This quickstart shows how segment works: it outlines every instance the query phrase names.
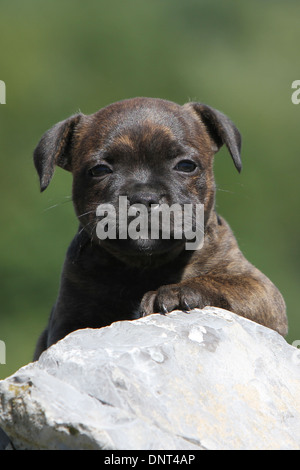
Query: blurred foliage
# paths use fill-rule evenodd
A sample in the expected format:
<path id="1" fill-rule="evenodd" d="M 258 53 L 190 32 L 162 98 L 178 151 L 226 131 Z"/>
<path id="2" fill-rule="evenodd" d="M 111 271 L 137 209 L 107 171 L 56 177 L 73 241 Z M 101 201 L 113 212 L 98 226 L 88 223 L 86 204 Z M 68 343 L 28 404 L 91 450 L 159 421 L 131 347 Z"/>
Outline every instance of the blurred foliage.
<path id="1" fill-rule="evenodd" d="M 66 249 L 77 227 L 71 201 L 71 175 L 58 168 L 50 186 L 45 193 L 39 194 L 38 181 L 32 162 L 32 152 L 43 132 L 57 122 L 80 110 L 87 115 L 114 101 L 135 96 L 147 96 L 165 98 L 182 104 L 189 100 L 198 100 L 220 109 L 236 123 L 243 136 L 243 173 L 238 175 L 226 150 L 222 149 L 216 157 L 217 209 L 231 224 L 244 254 L 280 288 L 286 300 L 290 325 L 289 342 L 300 338 L 300 321 L 298 313 L 299 265 L 299 133 L 300 107 L 291 103 L 291 82 L 299 78 L 300 6 L 298 1 L 255 0 L 248 2 L 205 0 L 85 0 L 53 0 L 49 2 L 34 0 L 2 0 L 0 5 L 1 17 L 0 42 L 0 79 L 5 81 L 7 90 L 6 105 L 0 105 L 1 212 L 0 261 L 1 288 L 0 339 L 6 342 L 7 365 L 0 365 L 0 378 L 5 377 L 31 360 L 37 336 L 45 325 L 58 288 L 60 273 Z"/>

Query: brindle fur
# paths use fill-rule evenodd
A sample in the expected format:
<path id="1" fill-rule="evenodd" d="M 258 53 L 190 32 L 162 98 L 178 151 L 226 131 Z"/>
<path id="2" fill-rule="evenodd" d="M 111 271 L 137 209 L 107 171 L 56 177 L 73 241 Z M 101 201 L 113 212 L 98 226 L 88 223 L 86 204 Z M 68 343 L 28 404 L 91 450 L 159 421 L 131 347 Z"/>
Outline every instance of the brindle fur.
<path id="1" fill-rule="evenodd" d="M 165 100 L 146 98 L 136 98 L 115 103 L 91 115 L 78 114 L 57 124 L 45 133 L 34 152 L 34 159 L 42 191 L 46 189 L 57 165 L 73 173 L 73 202 L 80 226 L 68 250 L 62 273 L 59 293 L 46 329 L 39 338 L 34 357 L 38 358 L 42 351 L 74 330 L 87 327 L 100 328 L 119 320 L 132 319 L 153 313 L 166 313 L 176 309 L 188 310 L 209 305 L 228 309 L 238 314 L 275 330 L 284 335 L 288 332 L 284 301 L 280 293 L 270 280 L 244 258 L 229 226 L 215 211 L 215 185 L 213 173 L 213 157 L 222 145 L 226 144 L 237 170 L 241 170 L 240 148 L 241 140 L 239 132 L 231 121 L 220 112 L 200 103 L 188 103 L 182 106 Z M 130 202 L 181 203 L 204 203 L 205 233 L 203 248 L 193 251 L 184 250 L 184 241 L 160 240 L 152 244 L 124 240 L 100 242 L 95 233 L 96 222 L 95 211 L 100 203 L 108 202 L 116 206 L 120 195 L 127 196 Z M 194 174 L 182 174 L 174 169 L 175 162 L 184 158 L 186 154 L 198 164 Z M 89 176 L 87 170 L 100 163 L 108 163 L 114 172 L 96 179 Z"/>

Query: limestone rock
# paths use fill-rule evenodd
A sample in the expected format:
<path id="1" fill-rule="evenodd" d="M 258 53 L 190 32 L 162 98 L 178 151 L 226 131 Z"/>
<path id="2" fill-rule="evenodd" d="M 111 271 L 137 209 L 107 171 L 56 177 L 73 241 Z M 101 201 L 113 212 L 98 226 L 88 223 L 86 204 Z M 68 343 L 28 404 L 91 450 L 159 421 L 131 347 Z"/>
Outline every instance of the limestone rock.
<path id="1" fill-rule="evenodd" d="M 42 354 L 38 362 L 28 364 L 10 377 L 0 382 L 0 425 L 16 449 L 94 449 L 123 450 L 144 449 L 148 450 L 247 449 L 300 449 L 300 361 L 297 357 L 297 349 L 291 346 L 276 332 L 222 309 L 208 307 L 202 310 L 195 309 L 189 314 L 177 311 L 165 316 L 155 315 L 132 321 L 117 322 L 106 328 L 78 330 L 72 333 Z"/>
<path id="2" fill-rule="evenodd" d="M 0 427 L 0 450 L 13 450 L 13 448 L 10 441 L 8 437 Z"/>

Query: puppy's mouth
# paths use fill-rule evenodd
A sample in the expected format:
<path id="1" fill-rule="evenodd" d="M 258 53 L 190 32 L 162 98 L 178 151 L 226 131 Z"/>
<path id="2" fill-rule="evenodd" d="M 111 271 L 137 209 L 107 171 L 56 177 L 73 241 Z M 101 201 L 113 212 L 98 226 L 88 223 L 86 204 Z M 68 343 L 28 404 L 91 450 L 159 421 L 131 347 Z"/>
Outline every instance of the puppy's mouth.
<path id="1" fill-rule="evenodd" d="M 126 207 L 121 211 L 120 206 L 117 208 L 109 204 L 102 204 L 98 206 L 96 214 L 97 220 L 95 231 L 100 244 L 106 249 L 115 253 L 122 253 L 128 256 L 150 256 L 161 255 L 165 253 L 178 253 L 183 247 L 186 241 L 193 238 L 198 223 L 195 217 L 195 207 L 191 204 L 187 208 L 187 205 L 174 204 L 171 206 L 159 203 L 150 205 L 134 204 Z"/>
<path id="2" fill-rule="evenodd" d="M 173 232 L 172 228 L 159 226 L 151 220 L 150 212 L 148 217 L 137 217 L 129 216 L 125 219 L 123 218 L 118 224 L 110 223 L 105 218 L 99 219 L 96 228 L 96 233 L 100 243 L 104 247 L 110 247 L 117 251 L 121 251 L 134 256 L 159 254 L 171 251 L 180 245 L 184 243 L 182 236 L 176 239 Z"/>
<path id="3" fill-rule="evenodd" d="M 149 239 L 145 240 L 140 238 L 135 240 L 122 240 L 118 239 L 114 240 L 106 240 L 100 241 L 100 245 L 108 252 L 116 258 L 128 265 L 139 267 L 153 267 L 162 265 L 178 256 L 184 249 L 184 245 L 181 240 L 174 240 L 170 242 L 170 240 L 153 240 Z"/>

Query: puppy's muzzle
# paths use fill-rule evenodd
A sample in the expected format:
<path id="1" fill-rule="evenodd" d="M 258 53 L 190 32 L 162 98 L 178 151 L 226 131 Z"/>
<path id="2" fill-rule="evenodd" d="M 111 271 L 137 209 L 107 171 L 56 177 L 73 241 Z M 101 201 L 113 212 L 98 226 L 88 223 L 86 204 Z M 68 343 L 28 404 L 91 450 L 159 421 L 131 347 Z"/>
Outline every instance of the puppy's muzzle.
<path id="1" fill-rule="evenodd" d="M 144 192 L 143 191 L 135 193 L 128 198 L 129 202 L 130 205 L 141 204 L 145 206 L 148 210 L 150 210 L 152 205 L 156 205 L 155 206 L 160 204 L 162 199 L 157 193 L 151 192 Z"/>

